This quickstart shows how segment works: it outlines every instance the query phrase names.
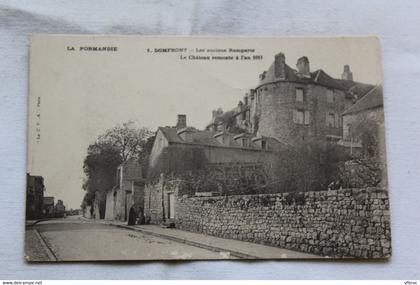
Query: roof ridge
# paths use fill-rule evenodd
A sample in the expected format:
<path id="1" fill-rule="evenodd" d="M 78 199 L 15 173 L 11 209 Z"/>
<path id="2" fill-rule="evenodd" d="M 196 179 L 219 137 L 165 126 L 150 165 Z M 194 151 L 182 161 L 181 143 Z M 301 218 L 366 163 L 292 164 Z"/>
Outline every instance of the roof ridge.
<path id="1" fill-rule="evenodd" d="M 355 112 L 354 109 L 356 109 L 359 105 L 364 104 L 362 103 L 366 101 L 369 99 L 369 95 L 376 89 L 381 86 L 381 84 L 377 84 L 367 92 L 366 92 L 364 96 L 358 100 L 351 106 L 346 110 L 344 111 L 342 115 L 350 114 L 351 113 Z M 365 108 L 368 109 L 370 108 Z M 357 113 L 357 110 L 356 111 Z"/>

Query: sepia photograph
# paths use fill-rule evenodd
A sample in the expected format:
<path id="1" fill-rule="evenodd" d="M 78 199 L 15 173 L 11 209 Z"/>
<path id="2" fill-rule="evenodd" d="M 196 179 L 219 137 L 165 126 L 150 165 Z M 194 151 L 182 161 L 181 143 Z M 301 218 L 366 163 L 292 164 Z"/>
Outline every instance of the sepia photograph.
<path id="1" fill-rule="evenodd" d="M 388 259 L 392 254 L 386 156 L 383 89 L 379 38 L 373 37 L 267 38 L 32 35 L 30 50 L 27 167 L 25 229 L 25 258 L 29 262 L 156 260 L 308 259 Z"/>

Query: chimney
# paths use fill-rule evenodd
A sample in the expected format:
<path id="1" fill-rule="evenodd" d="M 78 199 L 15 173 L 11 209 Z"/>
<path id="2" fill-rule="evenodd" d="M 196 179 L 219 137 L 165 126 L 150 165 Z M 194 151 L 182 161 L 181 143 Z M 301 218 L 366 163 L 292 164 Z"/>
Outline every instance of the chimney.
<path id="1" fill-rule="evenodd" d="M 348 65 L 344 65 L 344 70 L 342 74 L 342 79 L 344 80 L 353 81 L 353 75 L 351 71 L 350 70 L 350 66 Z"/>
<path id="2" fill-rule="evenodd" d="M 274 70 L 274 74 L 276 78 L 285 79 L 285 64 L 286 66 L 285 59 L 285 55 L 282 53 L 278 53 L 280 54 L 275 55 Z"/>
<path id="3" fill-rule="evenodd" d="M 177 121 L 176 128 L 179 129 L 183 129 L 187 127 L 186 119 L 186 115 L 184 114 L 178 114 L 177 117 Z"/>
<path id="4" fill-rule="evenodd" d="M 309 77 L 310 75 L 310 66 L 308 58 L 305 56 L 299 58 L 296 65 L 298 72 L 299 73 L 305 77 Z"/>
<path id="5" fill-rule="evenodd" d="M 242 111 L 243 107 L 243 103 L 244 102 L 240 101 L 238 103 L 238 110 L 241 111 Z"/>
<path id="6" fill-rule="evenodd" d="M 244 97 L 244 105 L 247 106 L 249 105 L 249 95 L 247 92 Z"/>
<path id="7" fill-rule="evenodd" d="M 250 89 L 249 92 L 250 95 L 249 96 L 251 101 L 254 100 L 255 90 L 256 89 Z"/>
<path id="8" fill-rule="evenodd" d="M 223 109 L 219 108 L 217 110 L 213 110 L 212 113 L 212 117 L 213 119 L 217 117 L 219 117 L 223 115 Z"/>

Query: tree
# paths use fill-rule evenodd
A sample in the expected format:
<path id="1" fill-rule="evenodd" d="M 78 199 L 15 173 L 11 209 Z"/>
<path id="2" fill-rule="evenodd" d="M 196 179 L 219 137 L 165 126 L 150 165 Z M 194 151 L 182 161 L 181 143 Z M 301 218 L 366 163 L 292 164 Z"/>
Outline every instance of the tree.
<path id="1" fill-rule="evenodd" d="M 127 122 L 106 131 L 104 134 L 99 136 L 97 142 L 100 143 L 109 143 L 119 150 L 121 159 L 123 162 L 130 158 L 134 157 L 138 158 L 143 150 L 148 138 L 152 136 L 153 133 L 147 128 L 137 128 L 132 120 Z"/>
<path id="2" fill-rule="evenodd" d="M 112 145 L 108 143 L 100 142 L 96 142 L 88 147 L 88 153 L 84 161 L 83 168 L 86 178 L 83 185 L 83 189 L 89 192 L 93 193 L 106 189 L 112 188 L 114 184 L 115 171 L 118 166 L 122 161 L 119 150 Z"/>
<path id="3" fill-rule="evenodd" d="M 92 200 L 96 197 L 104 197 L 103 193 L 113 188 L 115 181 L 116 170 L 119 165 L 131 158 L 141 159 L 141 162 L 148 160 L 148 155 L 144 152 L 150 152 L 150 146 L 151 142 L 148 140 L 153 133 L 147 128 L 139 128 L 135 126 L 134 122 L 130 121 L 106 131 L 105 133 L 99 136 L 95 142 L 88 146 L 87 155 L 83 163 L 83 169 L 86 177 L 82 187 L 86 192 L 82 205 L 92 205 Z M 100 202 L 100 210 L 105 207 L 105 202 Z M 97 192 L 102 195 L 96 195 Z"/>

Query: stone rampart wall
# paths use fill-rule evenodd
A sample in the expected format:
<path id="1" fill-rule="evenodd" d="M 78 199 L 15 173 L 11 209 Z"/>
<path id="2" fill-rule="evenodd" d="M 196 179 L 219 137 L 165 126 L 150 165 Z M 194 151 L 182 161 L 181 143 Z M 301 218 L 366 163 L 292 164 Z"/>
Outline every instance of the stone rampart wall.
<path id="1" fill-rule="evenodd" d="M 326 256 L 337 257 L 358 257 L 362 258 L 375 257 L 387 257 L 391 255 L 390 226 L 388 195 L 385 190 L 373 188 L 365 189 L 349 189 L 311 192 L 209 197 L 178 197 L 176 205 L 176 227 L 181 229 L 215 236 L 259 243 Z"/>

